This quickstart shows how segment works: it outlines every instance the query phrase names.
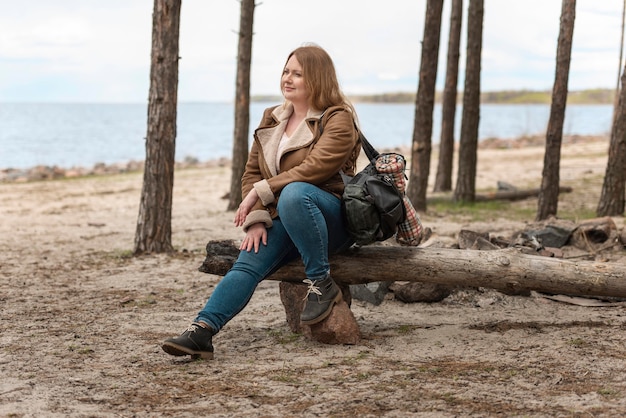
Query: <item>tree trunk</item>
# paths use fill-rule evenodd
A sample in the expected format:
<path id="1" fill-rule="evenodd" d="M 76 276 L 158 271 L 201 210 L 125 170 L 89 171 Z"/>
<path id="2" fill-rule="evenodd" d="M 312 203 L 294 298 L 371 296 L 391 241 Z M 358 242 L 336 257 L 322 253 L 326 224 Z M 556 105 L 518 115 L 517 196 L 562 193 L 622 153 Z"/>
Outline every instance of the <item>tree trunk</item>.
<path id="1" fill-rule="evenodd" d="M 255 0 L 241 0 L 237 72 L 235 106 L 233 147 L 231 173 L 230 194 L 227 210 L 236 210 L 242 201 L 241 182 L 248 156 L 248 141 L 250 117 L 249 113 L 250 103 L 250 80 L 254 14 Z"/>
<path id="2" fill-rule="evenodd" d="M 600 216 L 614 216 L 623 215 L 625 210 L 626 166 L 626 89 L 623 87 L 626 82 L 626 66 L 622 69 L 625 24 L 626 14 L 626 0 L 623 4 L 620 48 L 619 61 L 619 68 L 621 72 L 621 88 L 620 85 L 620 75 L 618 70 L 618 77 L 616 89 L 611 136 L 608 160 L 601 194 L 596 213 Z"/>
<path id="3" fill-rule="evenodd" d="M 620 98 L 616 110 L 611 135 L 608 159 L 601 194 L 596 212 L 598 216 L 618 216 L 624 214 L 625 206 L 626 172 L 626 90 L 624 86 L 626 82 L 626 66 L 622 78 L 622 87 L 620 91 Z"/>
<path id="4" fill-rule="evenodd" d="M 626 0 L 623 1 L 622 8 L 622 14 L 621 33 L 620 46 L 618 68 L 616 87 L 614 96 L 613 111 L 613 115 L 612 124 L 615 124 L 615 120 L 617 116 L 619 102 L 620 92 L 620 81 L 622 74 L 623 51 L 624 47 L 624 38 L 626 19 Z"/>
<path id="5" fill-rule="evenodd" d="M 442 106 L 442 116 L 441 135 L 439 147 L 439 155 L 437 172 L 434 187 L 434 192 L 442 192 L 452 190 L 452 175 L 454 148 L 455 143 L 454 134 L 456 111 L 457 97 L 458 67 L 460 52 L 460 42 L 462 22 L 462 14 L 463 0 L 453 0 L 451 8 L 450 25 L 448 45 L 446 77 L 443 95 Z"/>
<path id="6" fill-rule="evenodd" d="M 334 279 L 341 284 L 358 284 L 382 281 L 402 281 L 436 283 L 450 286 L 491 288 L 505 292 L 519 292 L 523 290 L 533 290 L 546 293 L 557 293 L 579 296 L 597 296 L 626 297 L 626 265 L 618 263 L 571 261 L 555 258 L 524 254 L 520 250 L 513 248 L 489 251 L 389 246 L 368 246 L 364 247 L 354 247 L 343 253 L 331 257 L 331 269 Z M 208 274 L 225 275 L 236 259 L 239 252 L 233 241 L 216 241 L 207 243 L 207 257 L 199 270 Z M 305 276 L 302 262 L 297 260 L 281 268 L 268 278 L 272 280 L 289 281 L 301 281 Z"/>
<path id="7" fill-rule="evenodd" d="M 148 118 L 145 165 L 139 212 L 135 237 L 134 254 L 140 254 L 146 252 L 172 252 L 171 235 L 171 223 L 175 157 L 179 44 L 179 32 L 181 0 L 156 0 L 154 1 Z"/>
<path id="8" fill-rule="evenodd" d="M 412 146 L 410 176 L 407 189 L 407 195 L 417 211 L 426 211 L 426 197 L 430 167 L 432 135 L 432 126 L 438 58 L 443 0 L 428 0 L 427 5 L 419 77 L 419 82 L 416 103 L 414 127 Z"/>
<path id="9" fill-rule="evenodd" d="M 550 116 L 548 123 L 541 188 L 538 203 L 538 209 L 536 220 L 543 220 L 556 215 L 558 209 L 560 157 L 563 128 L 568 90 L 568 81 L 575 16 L 576 0 L 563 0 L 562 7 L 560 29 L 557 50 L 556 75 L 552 96 Z"/>
<path id="10" fill-rule="evenodd" d="M 475 198 L 475 184 L 476 178 L 478 133 L 480 114 L 480 85 L 481 63 L 484 9 L 483 0 L 469 0 L 468 17 L 467 54 L 465 84 L 463 100 L 463 107 L 459 153 L 457 180 L 454 196 L 455 201 L 473 202 Z"/>

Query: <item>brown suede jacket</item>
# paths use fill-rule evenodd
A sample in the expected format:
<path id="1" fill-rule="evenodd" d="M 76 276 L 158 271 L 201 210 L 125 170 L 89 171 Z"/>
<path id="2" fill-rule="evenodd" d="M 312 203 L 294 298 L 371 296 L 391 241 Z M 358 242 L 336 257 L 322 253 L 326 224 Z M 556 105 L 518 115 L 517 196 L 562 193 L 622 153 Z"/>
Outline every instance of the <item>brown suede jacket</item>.
<path id="1" fill-rule="evenodd" d="M 242 179 L 242 194 L 244 198 L 252 188 L 256 189 L 259 200 L 248 215 L 243 226 L 244 232 L 252 224 L 262 222 L 268 227 L 272 227 L 272 219 L 278 216 L 277 205 L 281 190 L 288 184 L 294 182 L 308 182 L 340 197 L 344 188 L 344 183 L 340 174 L 341 169 L 346 175 L 354 175 L 357 160 L 361 147 L 352 113 L 341 106 L 330 107 L 325 111 L 310 111 L 304 121 L 290 137 L 288 146 L 283 150 L 281 155 L 277 155 L 279 144 L 289 118 L 294 108 L 289 104 L 272 107 L 265 110 L 261 121 L 254 133 L 254 140 Z M 320 136 L 320 118 L 322 114 L 323 132 Z"/>

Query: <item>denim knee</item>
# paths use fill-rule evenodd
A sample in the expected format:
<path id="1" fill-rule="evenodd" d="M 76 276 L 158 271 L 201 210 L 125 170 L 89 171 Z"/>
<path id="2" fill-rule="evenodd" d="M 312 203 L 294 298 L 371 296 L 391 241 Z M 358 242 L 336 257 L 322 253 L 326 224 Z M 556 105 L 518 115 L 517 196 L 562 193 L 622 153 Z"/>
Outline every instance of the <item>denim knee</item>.
<path id="1" fill-rule="evenodd" d="M 281 192 L 277 207 L 280 214 L 282 208 L 283 213 L 288 212 L 290 208 L 293 208 L 300 205 L 303 201 L 306 196 L 306 191 L 307 183 L 299 182 L 293 182 L 285 186 Z"/>

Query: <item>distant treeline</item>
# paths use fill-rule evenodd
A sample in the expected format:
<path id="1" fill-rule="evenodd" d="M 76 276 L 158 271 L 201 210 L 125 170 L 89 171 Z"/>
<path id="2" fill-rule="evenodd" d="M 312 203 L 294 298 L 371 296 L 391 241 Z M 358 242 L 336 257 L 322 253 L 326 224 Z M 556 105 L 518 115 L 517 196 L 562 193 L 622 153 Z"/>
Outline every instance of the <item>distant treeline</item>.
<path id="1" fill-rule="evenodd" d="M 483 92 L 481 95 L 481 103 L 502 104 L 547 104 L 551 103 L 552 91 L 512 90 L 504 90 L 506 91 Z M 590 89 L 588 90 L 570 91 L 568 94 L 568 104 L 612 104 L 614 100 L 614 89 Z M 387 93 L 372 95 L 349 95 L 349 99 L 355 103 L 415 103 L 416 93 L 400 92 L 395 93 Z M 252 101 L 261 102 L 274 102 L 282 100 L 277 96 L 261 95 L 252 97 Z M 442 92 L 437 92 L 434 100 L 440 104 L 442 97 Z M 458 102 L 462 104 L 462 93 L 458 93 Z"/>

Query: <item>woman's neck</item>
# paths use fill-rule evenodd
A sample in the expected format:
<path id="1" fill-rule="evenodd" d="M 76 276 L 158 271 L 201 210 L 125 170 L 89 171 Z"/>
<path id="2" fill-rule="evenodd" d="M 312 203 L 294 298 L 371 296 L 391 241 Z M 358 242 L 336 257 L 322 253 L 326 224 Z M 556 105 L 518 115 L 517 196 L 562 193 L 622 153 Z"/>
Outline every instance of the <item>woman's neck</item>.
<path id="1" fill-rule="evenodd" d="M 297 119 L 301 119 L 305 118 L 308 112 L 309 108 L 308 103 L 296 103 L 292 102 L 293 108 L 293 115 L 291 115 L 297 118 Z"/>
<path id="2" fill-rule="evenodd" d="M 298 125 L 306 118 L 308 111 L 308 105 L 298 105 L 292 102 L 293 108 L 293 112 L 290 117 L 285 128 L 285 133 L 289 138 L 294 133 Z"/>

